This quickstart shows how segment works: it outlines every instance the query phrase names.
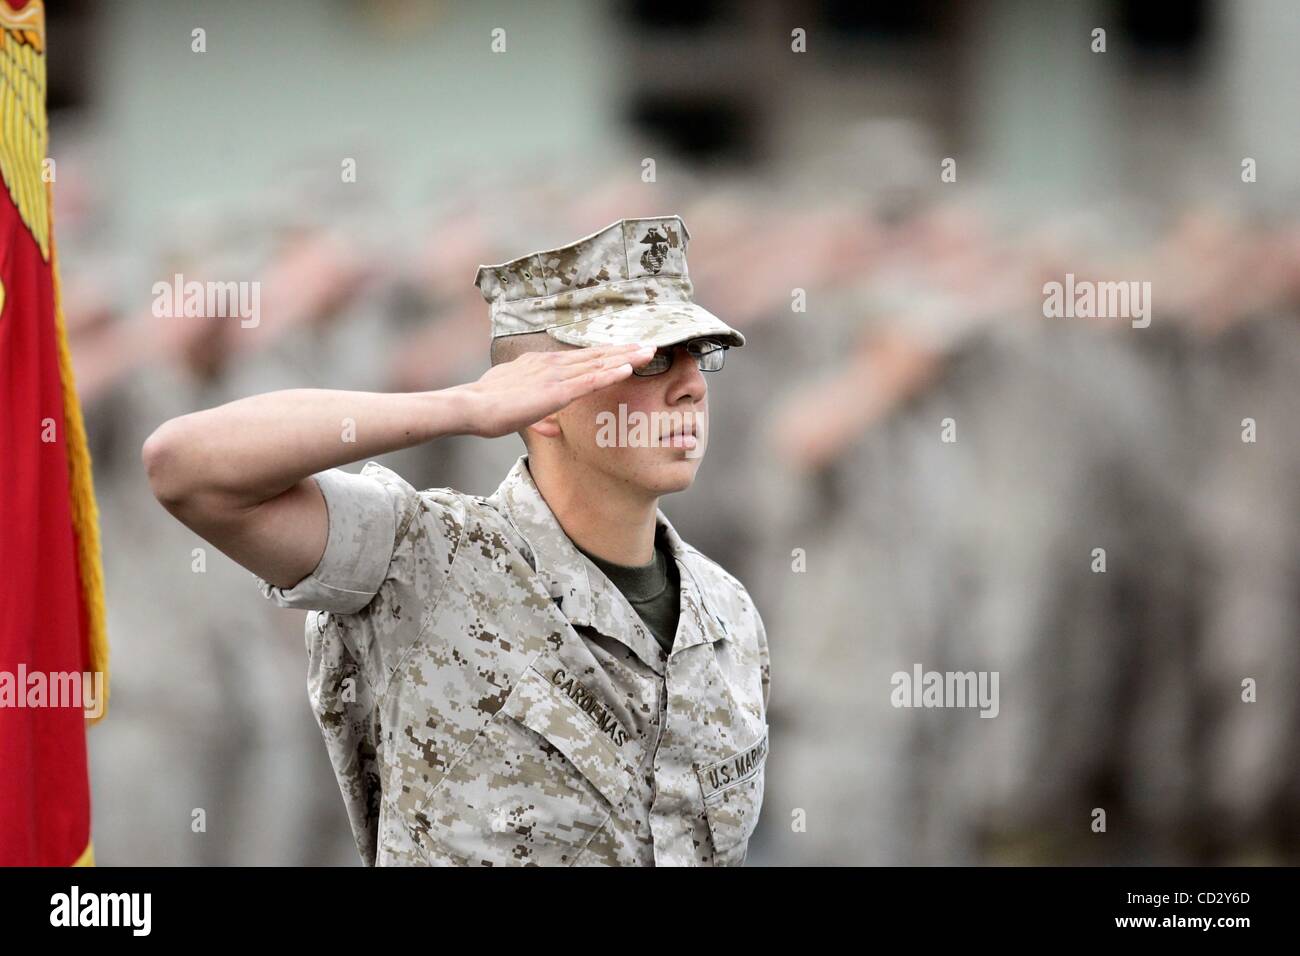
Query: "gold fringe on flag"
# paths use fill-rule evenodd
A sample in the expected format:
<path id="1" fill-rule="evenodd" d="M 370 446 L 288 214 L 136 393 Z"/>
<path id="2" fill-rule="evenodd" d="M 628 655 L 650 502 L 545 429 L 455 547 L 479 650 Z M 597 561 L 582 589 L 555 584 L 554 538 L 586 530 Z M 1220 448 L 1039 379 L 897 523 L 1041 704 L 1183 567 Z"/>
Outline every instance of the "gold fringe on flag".
<path id="1" fill-rule="evenodd" d="M 96 501 L 94 495 L 91 461 L 75 383 L 75 378 L 66 333 L 56 247 L 52 227 L 50 233 L 50 265 L 53 282 L 54 309 L 58 343 L 58 360 L 63 393 L 65 439 L 69 470 L 72 521 L 77 544 L 81 586 L 88 624 L 87 639 L 90 671 L 103 674 L 103 706 L 96 717 L 86 718 L 90 724 L 97 724 L 107 713 L 109 697 L 109 651 L 105 620 L 104 588 Z M 46 194 L 51 226 L 53 214 L 51 183 L 46 182 Z M 82 858 L 93 864 L 93 850 L 89 846 Z"/>

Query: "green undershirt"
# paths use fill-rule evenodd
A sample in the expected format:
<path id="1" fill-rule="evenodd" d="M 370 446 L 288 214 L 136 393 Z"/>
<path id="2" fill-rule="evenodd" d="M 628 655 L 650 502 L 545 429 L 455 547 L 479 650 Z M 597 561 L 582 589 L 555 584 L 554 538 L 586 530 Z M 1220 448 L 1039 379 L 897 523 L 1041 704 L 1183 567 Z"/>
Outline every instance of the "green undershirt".
<path id="1" fill-rule="evenodd" d="M 654 556 L 648 564 L 641 566 L 627 566 L 606 561 L 579 548 L 610 580 L 625 597 L 666 652 L 670 652 L 674 642 L 679 617 L 680 579 L 676 562 L 667 551 L 661 539 L 662 535 L 657 534 Z"/>

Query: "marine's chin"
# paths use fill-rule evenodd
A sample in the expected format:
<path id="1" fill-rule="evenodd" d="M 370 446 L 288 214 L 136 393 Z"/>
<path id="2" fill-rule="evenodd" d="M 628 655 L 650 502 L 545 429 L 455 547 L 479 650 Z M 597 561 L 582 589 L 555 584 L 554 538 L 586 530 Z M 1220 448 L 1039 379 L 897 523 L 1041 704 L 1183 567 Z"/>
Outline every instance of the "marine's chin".
<path id="1" fill-rule="evenodd" d="M 653 472 L 655 494 L 662 495 L 670 494 L 686 490 L 693 484 L 702 459 L 698 457 L 685 457 L 679 451 L 674 460 L 659 462 Z"/>

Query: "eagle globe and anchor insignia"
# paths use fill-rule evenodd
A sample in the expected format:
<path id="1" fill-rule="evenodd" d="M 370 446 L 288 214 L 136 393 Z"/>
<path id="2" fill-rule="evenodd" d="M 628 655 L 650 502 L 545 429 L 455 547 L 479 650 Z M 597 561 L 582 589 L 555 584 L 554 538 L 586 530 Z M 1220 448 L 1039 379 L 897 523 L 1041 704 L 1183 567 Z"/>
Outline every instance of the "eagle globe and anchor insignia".
<path id="1" fill-rule="evenodd" d="M 652 274 L 658 274 L 667 259 L 668 251 L 668 237 L 661 234 L 656 227 L 651 227 L 639 242 L 650 244 L 650 248 L 642 253 L 640 260 L 642 267 Z"/>

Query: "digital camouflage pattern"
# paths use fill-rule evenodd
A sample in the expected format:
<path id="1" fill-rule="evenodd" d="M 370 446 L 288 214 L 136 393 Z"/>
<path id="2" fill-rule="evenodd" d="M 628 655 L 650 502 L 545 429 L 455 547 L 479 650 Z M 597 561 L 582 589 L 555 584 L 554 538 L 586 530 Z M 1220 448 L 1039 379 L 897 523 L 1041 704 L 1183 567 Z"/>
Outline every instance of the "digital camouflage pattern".
<path id="1" fill-rule="evenodd" d="M 690 235 L 680 217 L 623 219 L 568 245 L 523 256 L 502 264 L 480 266 L 474 283 L 489 304 L 492 337 L 546 330 L 559 341 L 578 346 L 643 343 L 662 347 L 702 336 L 713 336 L 729 346 L 744 346 L 744 336 L 695 302 L 686 259 Z"/>
<path id="2" fill-rule="evenodd" d="M 742 584 L 680 538 L 660 511 L 656 517 L 681 573 L 681 614 L 672 654 L 666 654 L 616 587 L 573 545 L 538 492 L 523 454 L 492 497 L 473 496 L 447 489 L 420 491 L 373 461 L 358 476 L 335 469 L 316 475 L 329 509 L 329 541 L 317 570 L 290 590 L 259 582 L 264 594 L 281 606 L 315 609 L 307 621 L 310 698 L 345 798 L 360 854 L 367 864 L 494 865 L 742 865 L 762 805 L 768 736 L 769 656 L 763 623 Z"/>

